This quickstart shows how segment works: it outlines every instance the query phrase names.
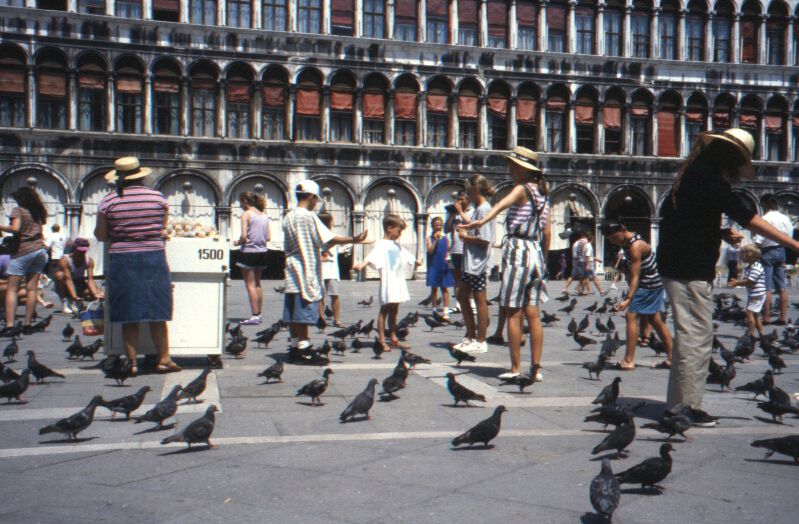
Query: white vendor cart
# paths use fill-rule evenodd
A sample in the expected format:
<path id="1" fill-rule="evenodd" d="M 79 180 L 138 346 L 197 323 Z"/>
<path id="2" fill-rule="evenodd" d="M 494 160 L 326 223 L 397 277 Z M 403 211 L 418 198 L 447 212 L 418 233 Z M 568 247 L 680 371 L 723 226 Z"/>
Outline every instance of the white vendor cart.
<path id="1" fill-rule="evenodd" d="M 229 270 L 229 242 L 225 239 L 216 241 L 211 238 L 174 238 L 166 242 L 166 256 L 172 274 L 173 290 L 173 320 L 168 323 L 170 356 L 197 355 L 207 355 L 209 362 L 213 367 L 218 365 L 224 343 L 226 314 L 226 293 Z M 124 355 L 121 325 L 111 325 L 106 307 L 104 348 L 107 355 Z M 139 354 L 155 355 L 156 351 L 147 325 L 140 328 Z M 105 267 L 109 268 L 107 246 L 105 252 Z"/>

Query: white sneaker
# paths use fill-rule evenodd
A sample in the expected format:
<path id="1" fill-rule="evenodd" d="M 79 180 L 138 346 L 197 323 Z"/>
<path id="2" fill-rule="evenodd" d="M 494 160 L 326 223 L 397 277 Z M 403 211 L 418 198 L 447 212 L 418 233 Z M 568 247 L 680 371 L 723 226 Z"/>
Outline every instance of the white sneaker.
<path id="1" fill-rule="evenodd" d="M 462 341 L 462 342 L 453 346 L 454 349 L 462 350 L 466 347 L 471 345 L 474 341 L 471 339 L 467 337 L 465 337 Z"/>
<path id="2" fill-rule="evenodd" d="M 543 380 L 543 376 L 539 371 L 536 376 L 536 382 L 542 382 Z"/>
<path id="3" fill-rule="evenodd" d="M 73 315 L 74 313 L 71 308 L 67 305 L 64 305 L 64 306 L 61 312 L 64 314 Z"/>
<path id="4" fill-rule="evenodd" d="M 481 342 L 474 340 L 470 345 L 462 348 L 462 351 L 469 353 L 487 353 L 488 351 L 487 343 L 485 341 Z"/>
<path id="5" fill-rule="evenodd" d="M 506 380 L 514 378 L 520 375 L 520 373 L 506 372 L 504 373 L 499 375 L 497 378 L 501 380 Z"/>
<path id="6" fill-rule="evenodd" d="M 610 289 L 616 290 L 618 289 L 615 284 L 612 284 L 610 287 Z"/>

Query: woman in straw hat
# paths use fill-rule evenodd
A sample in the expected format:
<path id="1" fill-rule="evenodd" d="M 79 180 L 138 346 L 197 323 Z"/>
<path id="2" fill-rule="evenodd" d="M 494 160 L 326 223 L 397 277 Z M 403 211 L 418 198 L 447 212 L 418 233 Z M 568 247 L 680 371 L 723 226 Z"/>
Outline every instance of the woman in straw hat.
<path id="1" fill-rule="evenodd" d="M 547 300 L 543 282 L 546 276 L 545 262 L 551 239 L 551 227 L 548 219 L 549 211 L 549 193 L 547 182 L 538 166 L 537 153 L 522 147 L 516 147 L 507 157 L 511 177 L 515 184 L 510 194 L 497 203 L 486 216 L 479 220 L 459 227 L 465 229 L 474 229 L 493 219 L 504 210 L 508 210 L 505 222 L 506 236 L 504 240 L 501 269 L 502 279 L 500 294 L 500 307 L 505 310 L 507 320 L 511 363 L 511 369 L 499 378 L 511 378 L 520 375 L 521 369 L 522 312 L 530 325 L 532 370 L 536 371 L 536 380 L 542 380 L 538 370 L 543 347 L 543 331 L 539 309 L 540 302 Z"/>
<path id="2" fill-rule="evenodd" d="M 667 412 L 678 413 L 684 405 L 698 410 L 701 406 L 712 345 L 712 284 L 722 239 L 731 244 L 743 237 L 740 233 L 720 228 L 723 213 L 747 229 L 792 249 L 799 250 L 799 243 L 776 229 L 744 204 L 740 197 L 733 192 L 731 185 L 743 179 L 755 179 L 755 172 L 751 159 L 755 144 L 751 134 L 738 128 L 722 131 L 710 131 L 699 134 L 674 183 L 671 193 L 663 207 L 657 256 L 657 265 L 673 308 L 675 335 L 666 406 Z M 700 424 L 710 426 L 716 423 L 695 418 Z"/>
<path id="3" fill-rule="evenodd" d="M 151 169 L 140 166 L 137 157 L 126 157 L 115 161 L 115 169 L 104 175 L 107 180 L 116 182 L 116 191 L 105 196 L 99 204 L 97 223 L 94 234 L 98 240 L 109 243 L 108 296 L 109 317 L 112 324 L 122 324 L 123 342 L 128 361 L 133 363 L 133 372 L 137 372 L 136 357 L 141 322 L 147 322 L 158 354 L 157 370 L 161 372 L 181 371 L 171 360 L 169 354 L 167 322 L 172 319 L 172 289 L 171 276 L 166 258 L 163 231 L 168 215 L 168 205 L 162 193 L 143 186 L 144 177 L 151 173 Z"/>

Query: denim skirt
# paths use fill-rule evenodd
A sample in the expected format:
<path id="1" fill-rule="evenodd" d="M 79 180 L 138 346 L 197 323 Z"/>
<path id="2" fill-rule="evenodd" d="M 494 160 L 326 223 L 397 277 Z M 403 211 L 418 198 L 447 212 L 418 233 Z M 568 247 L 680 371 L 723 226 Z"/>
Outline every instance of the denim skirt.
<path id="1" fill-rule="evenodd" d="M 170 270 L 163 250 L 110 254 L 108 273 L 108 299 L 110 323 L 127 323 L 171 321 L 173 309 L 173 294 Z"/>

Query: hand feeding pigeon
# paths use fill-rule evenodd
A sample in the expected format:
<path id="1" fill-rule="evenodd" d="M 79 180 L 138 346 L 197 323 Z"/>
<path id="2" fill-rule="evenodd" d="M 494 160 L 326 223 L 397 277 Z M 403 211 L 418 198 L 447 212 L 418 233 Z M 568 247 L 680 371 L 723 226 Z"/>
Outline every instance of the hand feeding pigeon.
<path id="1" fill-rule="evenodd" d="M 103 400 L 99 405 L 110 410 L 112 413 L 112 420 L 117 413 L 124 413 L 128 421 L 131 417 L 131 413 L 137 410 L 142 404 L 147 393 L 151 390 L 150 386 L 143 386 L 137 393 L 112 400 Z"/>
<path id="2" fill-rule="evenodd" d="M 0 398 L 4 397 L 8 399 L 8 403 L 10 403 L 12 398 L 21 403 L 26 403 L 29 401 L 20 397 L 28 389 L 30 370 L 26 369 L 20 373 L 20 377 L 0 386 Z"/>
<path id="3" fill-rule="evenodd" d="M 75 331 L 73 327 L 70 323 L 67 323 L 65 328 L 62 331 L 63 340 L 65 341 L 69 341 L 72 337 Z"/>
<path id="4" fill-rule="evenodd" d="M 665 489 L 657 484 L 662 481 L 671 473 L 672 467 L 672 459 L 669 453 L 674 450 L 670 443 L 663 443 L 660 448 L 660 456 L 647 459 L 625 471 L 615 474 L 620 484 L 640 484 L 643 490 L 648 486 L 661 490 Z"/>
<path id="5" fill-rule="evenodd" d="M 31 373 L 36 379 L 37 383 L 45 381 L 44 379 L 52 376 L 59 377 L 65 380 L 65 376 L 55 371 L 40 363 L 36 360 L 34 351 L 29 349 L 26 353 L 28 356 L 27 368 L 30 369 Z"/>
<path id="6" fill-rule="evenodd" d="M 161 441 L 161 445 L 177 442 L 185 442 L 190 449 L 192 444 L 206 443 L 210 449 L 219 447 L 210 442 L 210 438 L 215 426 L 215 417 L 214 413 L 218 411 L 217 407 L 212 404 L 207 409 L 205 413 L 202 417 L 191 422 L 183 429 L 174 435 L 166 438 Z"/>
<path id="7" fill-rule="evenodd" d="M 205 391 L 206 387 L 207 376 L 211 372 L 211 368 L 207 368 L 202 371 L 200 375 L 189 383 L 180 392 L 177 397 L 177 400 L 188 399 L 193 400 L 194 403 L 201 403 L 202 401 L 196 398 Z"/>
<path id="8" fill-rule="evenodd" d="M 149 422 L 158 423 L 154 429 L 159 429 L 163 428 L 163 422 L 174 415 L 177 411 L 178 407 L 177 402 L 177 398 L 178 394 L 183 387 L 179 385 L 175 385 L 167 397 L 158 403 L 151 409 L 143 415 L 138 417 L 134 417 L 135 423 Z"/>
<path id="9" fill-rule="evenodd" d="M 366 420 L 371 420 L 369 412 L 374 403 L 375 387 L 378 382 L 377 379 L 371 378 L 365 390 L 358 394 L 341 414 L 340 417 L 341 422 L 347 422 L 348 419 L 354 419 L 357 415 L 362 414 L 366 416 Z"/>
<path id="10" fill-rule="evenodd" d="M 692 423 L 690 418 L 683 409 L 682 413 L 672 416 L 664 416 L 658 423 L 646 423 L 641 426 L 645 428 L 653 429 L 661 433 L 667 434 L 667 442 L 670 442 L 671 438 L 678 434 L 686 440 L 686 441 L 691 439 L 683 433 L 692 427 Z"/>
<path id="11" fill-rule="evenodd" d="M 414 369 L 416 365 L 421 363 L 432 364 L 430 360 L 424 358 L 402 349 L 402 357 L 405 361 L 410 367 L 410 369 Z"/>
<path id="12" fill-rule="evenodd" d="M 607 518 L 610 523 L 613 514 L 619 503 L 621 494 L 620 483 L 613 474 L 609 459 L 606 458 L 602 460 L 601 471 L 591 482 L 589 493 L 590 499 L 592 506 L 599 515 Z"/>
<path id="13" fill-rule="evenodd" d="M 39 435 L 57 432 L 68 435 L 70 440 L 77 438 L 77 434 L 88 428 L 92 423 L 96 407 L 102 403 L 104 397 L 97 395 L 92 398 L 88 406 L 79 412 L 67 418 L 59 420 L 58 422 L 40 429 Z"/>
<path id="14" fill-rule="evenodd" d="M 272 365 L 267 368 L 262 372 L 257 375 L 266 378 L 264 383 L 268 383 L 270 379 L 276 379 L 283 383 L 281 376 L 283 372 L 284 368 L 283 364 L 282 359 L 278 358 L 276 363 Z"/>
<path id="15" fill-rule="evenodd" d="M 799 464 L 799 435 L 794 435 L 758 440 L 749 443 L 753 447 L 764 448 L 767 450 L 764 459 L 767 459 L 775 453 L 782 454 L 793 458 L 796 463 Z"/>
<path id="16" fill-rule="evenodd" d="M 609 425 L 618 426 L 626 422 L 635 415 L 635 411 L 647 405 L 645 401 L 639 401 L 632 404 L 620 406 L 614 405 L 607 405 L 594 409 L 593 414 L 585 417 L 584 422 L 596 422 L 604 425 L 604 430 Z"/>
<path id="17" fill-rule="evenodd" d="M 469 400 L 473 400 L 477 401 L 486 402 L 486 399 L 484 395 L 478 394 L 462 385 L 457 382 L 453 373 L 447 373 L 446 377 L 448 378 L 447 385 L 448 390 L 455 400 L 454 406 L 457 406 L 459 402 L 463 402 L 469 407 Z"/>
<path id="18" fill-rule="evenodd" d="M 499 433 L 501 426 L 501 414 L 507 411 L 504 405 L 496 406 L 494 413 L 488 418 L 480 422 L 468 430 L 452 440 L 451 445 L 455 447 L 465 444 L 471 446 L 476 443 L 483 443 L 487 448 L 490 441 L 494 439 Z"/>
<path id="19" fill-rule="evenodd" d="M 316 406 L 317 400 L 321 406 L 322 404 L 319 398 L 326 390 L 329 384 L 329 376 L 334 373 L 331 368 L 326 368 L 323 373 L 323 379 L 316 379 L 308 383 L 298 390 L 295 396 L 299 396 L 304 395 L 310 397 L 312 402 L 312 407 Z"/>
<path id="20" fill-rule="evenodd" d="M 458 368 L 464 360 L 472 362 L 476 362 L 476 357 L 463 351 L 454 348 L 454 344 L 450 343 L 448 346 L 448 350 L 451 357 L 457 361 Z"/>
<path id="21" fill-rule="evenodd" d="M 626 421 L 618 426 L 599 444 L 590 452 L 595 455 L 601 452 L 616 449 L 617 453 L 616 457 L 620 458 L 622 453 L 629 453 L 624 450 L 632 443 L 635 438 L 636 431 L 633 417 L 630 415 Z"/>
<path id="22" fill-rule="evenodd" d="M 603 389 L 592 403 L 595 405 L 602 405 L 615 404 L 619 394 L 619 383 L 622 382 L 621 378 L 617 376 L 610 385 L 604 387 Z"/>

